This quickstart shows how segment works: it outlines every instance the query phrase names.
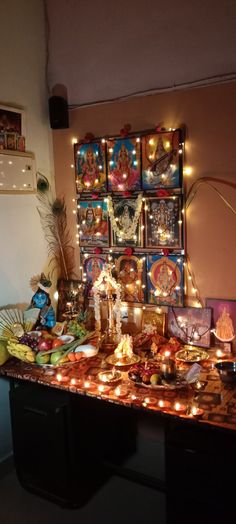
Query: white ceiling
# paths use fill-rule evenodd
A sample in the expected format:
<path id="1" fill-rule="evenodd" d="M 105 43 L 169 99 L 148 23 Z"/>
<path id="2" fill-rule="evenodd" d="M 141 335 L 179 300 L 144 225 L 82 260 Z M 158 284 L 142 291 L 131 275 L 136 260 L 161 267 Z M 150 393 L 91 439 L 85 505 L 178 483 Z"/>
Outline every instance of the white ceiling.
<path id="1" fill-rule="evenodd" d="M 228 0 L 150 0 L 46 0 L 49 24 L 49 56 L 48 81 L 51 89 L 55 84 L 62 84 L 67 87 L 69 105 L 81 105 L 123 97 L 134 93 L 152 90 L 180 88 L 189 84 L 194 85 L 236 79 L 236 0 Z"/>

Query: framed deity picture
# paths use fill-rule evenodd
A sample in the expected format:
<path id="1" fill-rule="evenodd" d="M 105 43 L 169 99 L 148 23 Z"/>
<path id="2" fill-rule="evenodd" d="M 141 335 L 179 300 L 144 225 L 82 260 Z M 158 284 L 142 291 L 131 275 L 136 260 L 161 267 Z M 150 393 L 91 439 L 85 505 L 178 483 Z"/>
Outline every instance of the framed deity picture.
<path id="1" fill-rule="evenodd" d="M 180 187 L 182 182 L 182 144 L 180 130 L 178 130 L 163 132 L 147 135 L 142 137 L 142 185 L 143 189 L 151 190 L 152 189 L 165 188 L 167 189 Z"/>
<path id="2" fill-rule="evenodd" d="M 200 308 L 188 307 L 184 308 L 174 307 L 170 307 L 168 311 L 168 333 L 170 336 L 174 336 L 180 339 L 184 343 L 206 348 L 210 348 L 211 319 L 212 311 L 211 313 L 211 308 Z"/>
<path id="3" fill-rule="evenodd" d="M 145 212 L 146 221 L 145 236 L 145 246 L 147 247 L 181 249 L 182 247 L 182 227 L 181 212 L 182 208 L 181 201 L 181 197 L 177 196 L 169 196 L 161 198 L 150 198 L 146 199 Z"/>
<path id="4" fill-rule="evenodd" d="M 0 133 L 16 133 L 17 135 L 21 135 L 26 136 L 25 119 L 25 113 L 23 109 L 14 108 L 9 106 L 0 105 Z"/>
<path id="5" fill-rule="evenodd" d="M 75 144 L 75 149 L 76 183 L 77 192 L 87 192 L 106 191 L 106 170 L 105 147 L 101 140 L 96 142 Z"/>
<path id="6" fill-rule="evenodd" d="M 132 138 L 117 138 L 119 139 L 109 140 L 107 144 L 108 168 L 108 191 L 118 192 L 141 190 L 141 176 L 140 139 Z"/>
<path id="7" fill-rule="evenodd" d="M 82 255 L 83 278 L 84 279 L 86 280 L 86 287 L 87 295 L 89 296 L 91 295 L 91 291 L 94 283 L 97 279 L 104 268 L 106 262 L 107 256 L 102 254 L 96 255 L 98 254 L 89 254 L 87 253 Z"/>
<path id="8" fill-rule="evenodd" d="M 184 285 L 183 266 L 183 257 L 171 255 L 170 256 L 148 255 L 147 258 L 147 272 L 148 294 L 148 303 L 158 305 L 179 306 L 183 306 L 183 289 Z"/>
<path id="9" fill-rule="evenodd" d="M 158 312 L 156 307 L 146 305 L 146 307 L 144 311 L 143 309 L 142 324 L 142 331 L 148 331 L 148 326 L 154 326 L 156 330 L 160 335 L 164 336 L 165 332 L 165 322 L 166 314 L 162 312 Z"/>
<path id="10" fill-rule="evenodd" d="M 124 255 L 114 255 L 115 274 L 118 282 L 121 286 L 121 300 L 125 302 L 141 303 L 145 302 L 146 292 L 146 280 L 145 275 L 146 271 L 145 264 L 145 258 L 141 255 L 134 255 L 130 256 Z"/>
<path id="11" fill-rule="evenodd" d="M 108 197 L 108 202 L 111 230 L 112 245 L 120 247 L 143 247 L 142 214 L 142 197 L 141 193 L 138 197 L 124 198 L 114 198 Z"/>
<path id="12" fill-rule="evenodd" d="M 234 346 L 236 342 L 234 339 L 236 335 L 236 300 L 228 300 L 222 299 L 206 298 L 206 307 L 212 308 L 212 315 L 213 327 L 216 337 L 214 342 L 223 341 L 229 341 L 234 340 Z"/>
<path id="13" fill-rule="evenodd" d="M 78 210 L 77 215 L 78 231 L 80 243 L 80 246 L 108 246 L 109 244 L 108 216 L 107 209 L 107 204 L 104 200 L 88 201 L 83 200 L 83 201 L 78 200 L 78 204 L 77 206 Z"/>

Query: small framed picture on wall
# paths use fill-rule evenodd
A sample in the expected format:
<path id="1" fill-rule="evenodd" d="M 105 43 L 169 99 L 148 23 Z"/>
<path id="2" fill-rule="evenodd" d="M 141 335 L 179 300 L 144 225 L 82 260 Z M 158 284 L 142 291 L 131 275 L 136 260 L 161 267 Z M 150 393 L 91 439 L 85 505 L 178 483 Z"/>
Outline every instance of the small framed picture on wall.
<path id="1" fill-rule="evenodd" d="M 75 144 L 75 155 L 76 177 L 76 185 L 78 193 L 83 192 L 106 191 L 106 169 L 105 148 L 105 144 L 101 141 L 95 141 L 97 142 Z"/>
<path id="2" fill-rule="evenodd" d="M 125 302 L 142 303 L 145 302 L 146 292 L 146 277 L 145 258 L 141 255 L 133 255 L 129 256 L 125 255 L 114 255 L 115 273 L 118 282 L 121 286 L 121 300 Z"/>
<path id="3" fill-rule="evenodd" d="M 109 233 L 108 222 L 107 203 L 103 200 L 89 201 L 82 200 L 84 201 L 78 200 L 77 208 L 78 208 L 77 216 L 78 230 L 80 246 L 109 246 Z"/>
<path id="4" fill-rule="evenodd" d="M 112 245 L 120 247 L 143 247 L 142 211 L 141 213 L 142 205 L 142 198 L 140 194 L 139 197 L 123 198 L 113 198 L 108 200 L 109 209 L 113 209 L 109 213 L 110 217 Z"/>
<path id="5" fill-rule="evenodd" d="M 147 257 L 147 271 L 148 293 L 148 303 L 158 305 L 179 306 L 183 306 L 184 287 L 183 264 L 184 261 L 182 256 L 177 256 L 171 255 L 169 256 L 149 255 Z"/>
<path id="6" fill-rule="evenodd" d="M 108 168 L 108 190 L 114 192 L 119 192 L 141 190 L 141 169 L 140 146 L 140 139 L 132 138 L 117 138 L 119 139 L 109 140 L 107 144 Z"/>
<path id="7" fill-rule="evenodd" d="M 106 262 L 107 256 L 102 254 L 93 254 L 83 253 L 82 256 L 83 278 L 83 280 L 86 280 L 86 286 L 87 294 L 91 296 L 91 291 L 95 281 L 97 280 L 101 272 L 104 268 Z"/>
<path id="8" fill-rule="evenodd" d="M 168 189 L 180 187 L 182 182 L 182 150 L 181 133 L 178 129 L 173 131 L 163 132 L 147 135 L 142 137 L 142 181 L 143 189 L 149 190 L 153 189 L 164 188 Z"/>
<path id="9" fill-rule="evenodd" d="M 182 226 L 181 211 L 182 207 L 181 202 L 181 197 L 175 195 L 161 198 L 150 198 L 146 199 L 145 212 L 146 221 L 145 236 L 145 246 L 151 248 L 153 247 L 158 248 L 169 248 L 182 249 Z"/>
<path id="10" fill-rule="evenodd" d="M 202 347 L 208 348 L 210 345 L 211 316 L 212 316 L 211 308 L 201 308 L 187 307 L 183 308 L 173 307 L 168 309 L 168 332 L 170 336 L 174 336 L 178 338 L 186 344 L 191 344 Z"/>

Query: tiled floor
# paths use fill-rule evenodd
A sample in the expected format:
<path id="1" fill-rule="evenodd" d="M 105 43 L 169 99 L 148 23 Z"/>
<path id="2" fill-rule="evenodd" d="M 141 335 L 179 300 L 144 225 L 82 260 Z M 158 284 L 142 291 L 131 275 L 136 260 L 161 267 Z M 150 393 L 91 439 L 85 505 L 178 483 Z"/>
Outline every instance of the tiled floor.
<path id="1" fill-rule="evenodd" d="M 83 508 L 71 510 L 62 508 L 50 502 L 35 495 L 29 493 L 21 487 L 14 470 L 0 478 L 0 522 L 8 524 L 102 524 L 153 524 L 154 521 L 160 524 L 165 524 L 165 496 L 152 489 L 144 487 L 124 479 L 115 476 L 111 478 L 107 484 L 101 488 Z"/>

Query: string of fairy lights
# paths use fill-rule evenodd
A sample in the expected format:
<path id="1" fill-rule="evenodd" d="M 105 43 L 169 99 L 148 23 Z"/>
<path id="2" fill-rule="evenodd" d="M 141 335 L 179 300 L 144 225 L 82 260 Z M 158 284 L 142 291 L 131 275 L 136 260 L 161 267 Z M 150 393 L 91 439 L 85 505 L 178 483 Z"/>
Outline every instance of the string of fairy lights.
<path id="1" fill-rule="evenodd" d="M 197 285 L 196 280 L 189 256 L 176 255 L 172 252 L 165 254 L 165 249 L 155 254 L 162 256 L 174 255 L 176 259 L 173 271 L 177 268 L 183 266 L 183 281 L 174 287 L 177 292 L 182 288 L 186 303 L 195 307 L 203 307 L 203 303 Z M 94 248 L 90 247 L 89 253 L 85 253 L 80 248 L 80 265 L 81 279 L 85 284 L 87 281 L 87 274 L 85 270 L 84 262 L 89 257 L 101 256 L 113 264 L 114 270 L 116 267 L 117 250 L 111 247 Z M 151 305 L 156 307 L 157 313 L 162 313 L 165 304 L 160 303 L 162 298 L 164 302 L 168 294 L 165 290 L 162 295 L 157 288 L 153 293 L 153 299 Z M 101 220 L 101 201 L 107 206 L 109 201 L 109 196 L 99 193 L 94 199 L 94 201 L 99 200 L 96 204 L 96 223 L 99 224 Z M 96 142 L 100 141 L 103 146 L 107 144 L 108 159 L 109 165 L 113 166 L 114 160 L 111 158 L 114 153 L 114 149 L 111 144 L 114 139 L 101 137 L 103 138 L 96 138 Z M 140 212 L 144 209 L 145 215 L 148 215 L 148 221 L 153 222 L 153 215 L 151 211 L 149 195 L 148 198 L 142 193 Z M 148 259 L 150 255 L 150 250 L 141 256 L 140 250 L 135 248 L 131 253 L 135 255 L 146 265 L 147 275 L 150 279 L 150 273 Z M 83 219 L 81 223 L 76 223 L 75 241 L 77 246 L 81 246 L 80 238 L 82 234 Z M 180 229 L 185 219 L 185 206 L 183 201 L 182 209 L 178 209 L 180 213 L 177 222 Z M 76 198 L 72 199 L 73 206 L 72 213 L 77 217 L 80 206 L 80 202 Z M 164 242 L 168 242 L 171 233 L 165 232 L 160 227 L 157 233 L 161 236 Z M 135 281 L 135 286 L 145 292 L 146 285 L 141 278 L 137 278 Z M 191 176 L 193 170 L 191 166 L 183 166 L 183 173 L 184 177 Z M 184 141 L 180 142 L 178 152 L 181 157 L 184 157 L 185 146 Z M 181 202 L 181 195 L 172 194 L 168 198 L 175 204 L 177 200 Z M 136 156 L 136 149 L 134 148 L 132 152 L 133 159 L 132 160 L 134 166 L 138 166 L 139 160 Z M 80 142 L 74 136 L 71 140 L 73 147 Z M 120 231 L 117 237 L 118 242 L 125 242 Z M 165 142 L 165 149 L 171 148 L 171 143 Z M 142 140 L 138 135 L 135 139 L 137 144 Z M 126 191 L 122 184 L 118 187 L 120 191 Z M 140 308 L 145 309 L 148 304 L 140 304 Z M 145 224 L 141 224 L 141 231 L 144 232 L 145 228 Z M 75 163 L 70 164 L 71 169 L 75 170 Z M 127 292 L 132 284 L 126 283 Z M 175 131 L 175 128 L 170 128 L 165 131 Z M 153 160 L 153 154 L 150 154 L 148 159 Z M 124 172 L 123 178 L 125 185 L 126 180 L 126 176 Z M 137 240 L 137 235 L 133 234 L 133 240 Z M 99 163 L 98 167 L 101 171 L 103 166 Z M 85 182 L 87 188 L 89 191 L 89 182 Z M 108 192 L 109 190 L 109 170 L 108 172 Z M 152 139 L 149 139 L 149 145 L 152 145 Z M 101 233 L 97 231 L 96 236 L 99 237 Z M 95 179 L 95 186 L 99 180 Z M 135 271 L 131 266 L 130 271 Z M 126 257 L 131 258 L 131 254 Z M 172 270 L 168 268 L 169 273 Z M 111 217 L 109 213 L 110 222 Z M 92 197 L 92 203 L 94 194 Z"/>

